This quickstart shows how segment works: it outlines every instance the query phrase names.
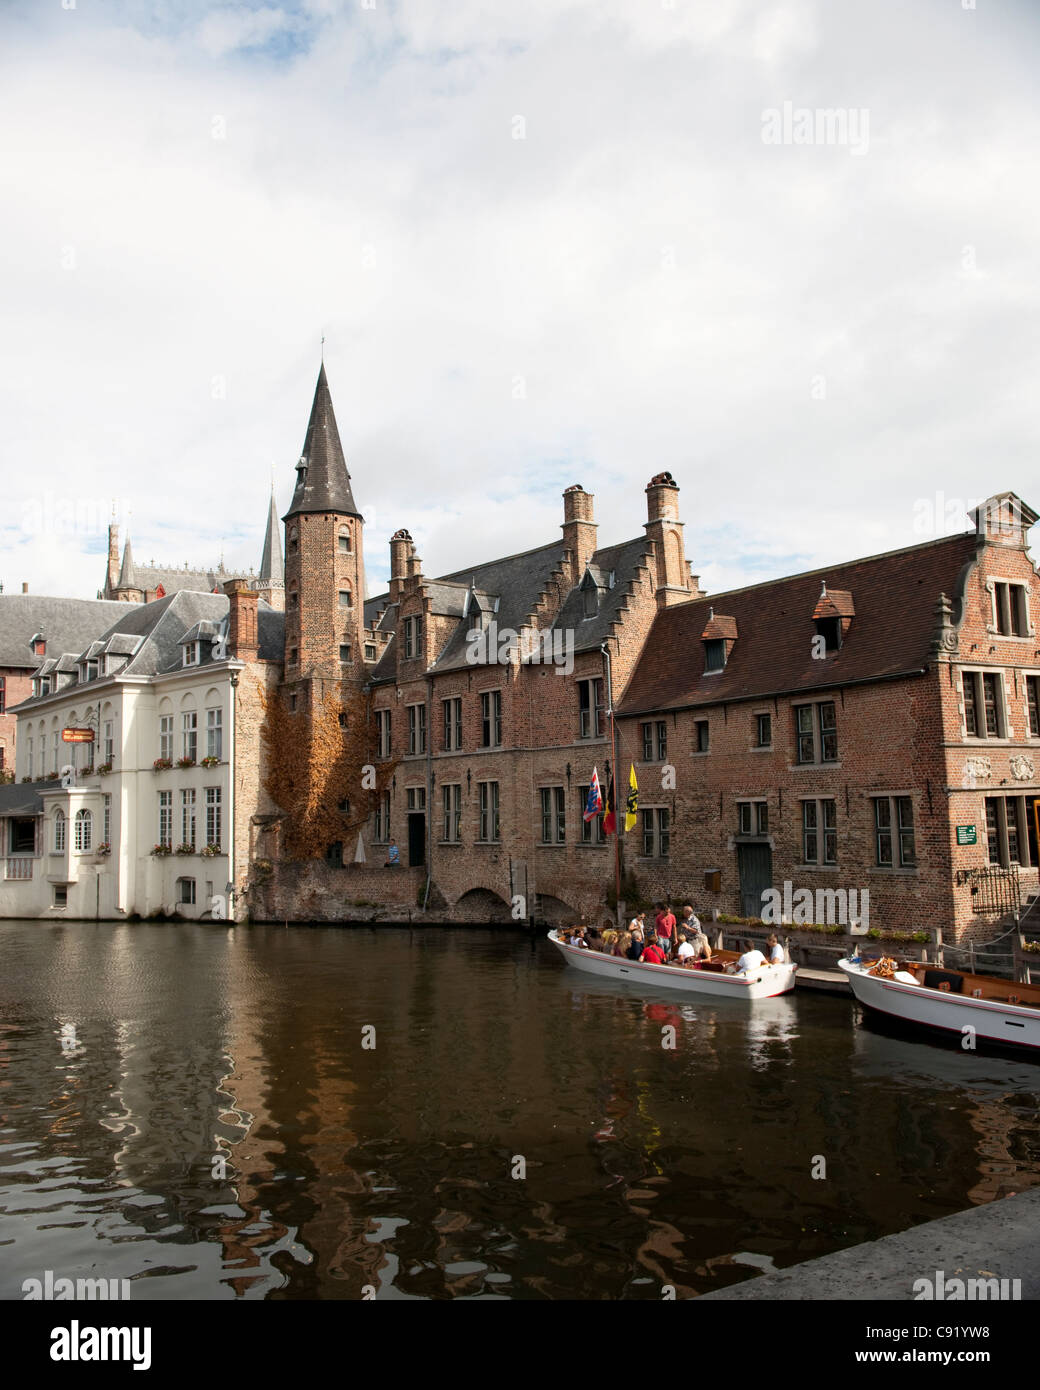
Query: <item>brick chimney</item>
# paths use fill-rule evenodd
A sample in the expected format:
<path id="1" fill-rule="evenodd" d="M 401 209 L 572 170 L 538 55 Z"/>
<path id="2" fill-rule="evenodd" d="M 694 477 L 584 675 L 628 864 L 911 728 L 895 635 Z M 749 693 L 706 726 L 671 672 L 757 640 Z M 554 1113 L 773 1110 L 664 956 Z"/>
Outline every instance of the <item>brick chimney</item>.
<path id="1" fill-rule="evenodd" d="M 258 652 L 258 595 L 247 579 L 237 578 L 225 581 L 223 588 L 229 599 L 229 615 L 228 646 L 231 656 L 242 661 L 256 660 Z"/>
<path id="2" fill-rule="evenodd" d="M 597 547 L 597 526 L 594 520 L 594 495 L 586 492 L 580 484 L 574 484 L 566 489 L 563 494 L 565 519 L 562 527 L 564 544 L 571 553 L 571 577 L 574 584 L 579 583 Z"/>
<path id="3" fill-rule="evenodd" d="M 678 496 L 679 489 L 670 473 L 663 472 L 654 476 L 646 487 L 648 518 L 645 528 L 648 540 L 653 543 L 655 555 L 655 569 L 656 599 L 659 609 L 690 599 L 691 581 L 689 565 L 685 558 L 683 538 L 683 524 L 679 519 Z"/>
<path id="4" fill-rule="evenodd" d="M 413 542 L 409 532 L 403 528 L 395 532 L 390 541 L 391 565 L 390 587 L 389 589 L 391 601 L 398 601 L 403 593 L 404 583 L 410 572 L 410 559 L 414 552 Z"/>

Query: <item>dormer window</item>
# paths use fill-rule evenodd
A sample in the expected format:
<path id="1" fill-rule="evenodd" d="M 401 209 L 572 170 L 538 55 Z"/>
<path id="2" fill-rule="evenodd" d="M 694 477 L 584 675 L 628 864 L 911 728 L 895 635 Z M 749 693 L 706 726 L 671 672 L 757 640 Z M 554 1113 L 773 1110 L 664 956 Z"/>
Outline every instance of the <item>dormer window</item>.
<path id="1" fill-rule="evenodd" d="M 851 592 L 829 589 L 825 581 L 821 585 L 821 592 L 813 613 L 816 635 L 816 639 L 823 639 L 823 653 L 819 652 L 819 641 L 814 641 L 814 655 L 829 655 L 840 648 L 854 617 L 854 606 Z"/>
<path id="2" fill-rule="evenodd" d="M 734 617 L 716 615 L 712 606 L 708 611 L 708 621 L 701 635 L 705 655 L 704 674 L 721 671 L 725 666 L 737 638 L 737 623 Z"/>
<path id="3" fill-rule="evenodd" d="M 86 681 L 92 681 L 98 679 L 98 660 L 95 658 L 86 661 Z"/>
<path id="4" fill-rule="evenodd" d="M 598 607 L 598 593 L 595 584 L 588 584 L 583 591 L 583 614 L 585 618 L 590 618 L 596 615 Z"/>
<path id="5" fill-rule="evenodd" d="M 185 667 L 200 664 L 201 656 L 201 645 L 199 641 L 192 641 L 184 644 L 183 651 L 183 664 Z"/>
<path id="6" fill-rule="evenodd" d="M 705 641 L 705 671 L 717 671 L 724 668 L 726 660 L 726 642 L 722 639 L 710 639 Z"/>

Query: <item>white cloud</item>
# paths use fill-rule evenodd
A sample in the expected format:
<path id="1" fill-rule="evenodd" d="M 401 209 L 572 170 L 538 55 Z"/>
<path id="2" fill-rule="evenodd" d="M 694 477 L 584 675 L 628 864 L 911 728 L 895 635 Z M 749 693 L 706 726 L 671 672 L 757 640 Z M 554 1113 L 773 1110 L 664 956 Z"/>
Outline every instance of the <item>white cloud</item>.
<path id="1" fill-rule="evenodd" d="M 914 498 L 1016 489 L 1036 503 L 1035 431 L 1029 409 L 1039 352 L 1027 329 L 1037 303 L 1038 124 L 1026 54 L 1037 20 L 985 27 L 944 5 L 836 7 L 800 0 L 774 5 L 535 0 L 527 5 L 286 3 L 275 5 L 132 4 L 0 19 L 6 56 L 0 110 L 5 169 L 3 288 L 8 330 L 0 347 L 7 511 L 0 532 L 0 579 L 92 595 L 103 575 L 104 538 L 91 529 L 31 528 L 23 518 L 85 515 L 99 500 L 128 499 L 136 554 L 172 562 L 258 564 L 272 465 L 280 503 L 288 502 L 315 376 L 321 336 L 374 576 L 385 573 L 387 537 L 402 524 L 416 536 L 428 572 L 442 572 L 558 537 L 562 488 L 577 480 L 594 492 L 604 543 L 640 533 L 647 478 L 665 468 L 679 479 L 690 557 L 712 587 L 913 542 Z M 870 150 L 762 144 L 762 111 L 784 103 L 870 110 Z"/>

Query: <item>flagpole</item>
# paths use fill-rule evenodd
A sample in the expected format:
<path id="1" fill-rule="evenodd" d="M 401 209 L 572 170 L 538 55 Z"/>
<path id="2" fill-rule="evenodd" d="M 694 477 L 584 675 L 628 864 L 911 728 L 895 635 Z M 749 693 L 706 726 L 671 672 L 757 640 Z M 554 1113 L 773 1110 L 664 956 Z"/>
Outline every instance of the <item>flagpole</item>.
<path id="1" fill-rule="evenodd" d="M 608 713 L 610 719 L 612 760 L 611 776 L 614 784 L 614 825 L 616 912 L 620 912 L 620 866 L 619 845 L 620 829 L 618 813 L 619 783 L 616 753 L 616 724 L 614 714 L 612 684 L 612 666 L 608 648 L 605 643 L 600 646 L 605 659 L 607 687 Z"/>

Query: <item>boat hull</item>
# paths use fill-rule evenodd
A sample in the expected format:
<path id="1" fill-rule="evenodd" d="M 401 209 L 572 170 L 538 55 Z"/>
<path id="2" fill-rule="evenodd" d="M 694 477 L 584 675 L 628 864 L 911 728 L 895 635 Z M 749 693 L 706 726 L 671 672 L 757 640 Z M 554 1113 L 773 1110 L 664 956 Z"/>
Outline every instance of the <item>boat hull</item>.
<path id="1" fill-rule="evenodd" d="M 746 1000 L 769 998 L 790 992 L 794 988 L 797 965 L 789 964 L 761 967 L 746 978 L 673 966 L 643 964 L 580 947 L 572 947 L 556 938 L 555 932 L 549 931 L 548 938 L 558 949 L 567 964 L 589 975 L 620 982 L 644 990 L 664 989 L 694 995 L 732 998 Z"/>
<path id="2" fill-rule="evenodd" d="M 875 1011 L 917 1026 L 968 1036 L 966 1029 L 972 1029 L 975 1036 L 1006 1046 L 1040 1049 L 1040 1009 L 1018 1006 L 939 992 L 934 989 L 871 976 L 864 970 L 843 959 L 838 962 L 858 1002 Z M 1015 985 L 1008 983 L 1009 992 L 1014 992 Z"/>

